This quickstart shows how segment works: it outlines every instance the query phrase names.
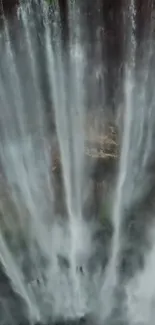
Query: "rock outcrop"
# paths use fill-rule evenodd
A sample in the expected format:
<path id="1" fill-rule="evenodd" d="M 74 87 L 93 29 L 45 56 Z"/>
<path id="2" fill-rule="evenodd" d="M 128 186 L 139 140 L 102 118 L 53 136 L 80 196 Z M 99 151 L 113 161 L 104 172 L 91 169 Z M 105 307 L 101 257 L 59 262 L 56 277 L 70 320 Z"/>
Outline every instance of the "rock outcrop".
<path id="1" fill-rule="evenodd" d="M 2 0 L 2 2 L 0 6 L 0 14 L 2 14 L 3 10 L 5 14 L 9 14 L 14 12 L 19 4 L 19 0 Z"/>

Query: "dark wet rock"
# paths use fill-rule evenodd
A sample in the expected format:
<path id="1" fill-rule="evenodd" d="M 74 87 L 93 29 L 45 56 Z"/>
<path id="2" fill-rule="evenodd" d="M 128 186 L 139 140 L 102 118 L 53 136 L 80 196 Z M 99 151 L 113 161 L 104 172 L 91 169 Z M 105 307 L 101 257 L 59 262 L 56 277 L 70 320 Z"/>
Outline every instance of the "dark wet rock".
<path id="1" fill-rule="evenodd" d="M 115 175 L 116 171 L 116 162 L 114 158 L 112 157 L 108 157 L 110 158 L 100 159 L 102 158 L 97 159 L 94 167 L 90 175 L 90 176 L 93 180 L 97 182 L 101 182 L 106 179 L 110 178 Z"/>
<path id="2" fill-rule="evenodd" d="M 76 270 L 78 274 L 79 272 L 82 276 L 83 275 L 85 274 L 83 266 L 77 266 Z"/>
<path id="3" fill-rule="evenodd" d="M 86 325 L 87 323 L 87 319 L 84 317 L 82 317 L 78 319 L 69 320 L 71 319 L 67 320 L 63 321 L 65 320 L 62 320 L 57 322 L 56 321 L 54 325 Z"/>
<path id="4" fill-rule="evenodd" d="M 16 11 L 17 8 L 19 4 L 19 0 L 2 0 L 2 4 L 0 6 L 0 14 L 2 14 L 2 10 L 4 10 L 4 13 L 7 14 L 14 13 L 12 12 Z"/>
<path id="5" fill-rule="evenodd" d="M 87 315 L 85 318 L 85 316 L 80 318 L 74 319 L 62 319 L 55 321 L 50 321 L 46 323 L 38 322 L 37 322 L 33 325 L 90 325 L 89 321 L 88 323 Z M 30 325 L 30 322 L 26 320 L 23 319 L 23 321 L 19 323 L 15 324 L 18 325 Z M 11 325 L 13 324 L 9 324 L 7 325 Z"/>

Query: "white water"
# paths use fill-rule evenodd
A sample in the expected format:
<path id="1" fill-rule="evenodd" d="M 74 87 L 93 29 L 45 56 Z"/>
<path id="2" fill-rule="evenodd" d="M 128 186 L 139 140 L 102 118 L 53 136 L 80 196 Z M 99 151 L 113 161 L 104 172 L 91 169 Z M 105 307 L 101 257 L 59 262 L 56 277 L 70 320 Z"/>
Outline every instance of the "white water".
<path id="1" fill-rule="evenodd" d="M 37 23 L 34 18 L 34 13 L 30 2 L 25 6 L 21 4 L 19 11 L 17 24 L 14 28 L 16 36 L 13 36 L 10 26 L 4 18 L 4 29 L 1 33 L 0 44 L 1 53 L 0 74 L 0 123 L 1 129 L 0 158 L 9 195 L 0 204 L 2 227 L 0 233 L 0 261 L 11 283 L 12 288 L 23 299 L 27 316 L 30 322 L 55 320 L 61 318 L 78 318 L 88 313 L 95 313 L 95 317 L 105 325 L 115 306 L 115 290 L 119 284 L 119 267 L 121 251 L 126 243 L 122 229 L 122 225 L 125 212 L 132 204 L 143 195 L 149 186 L 149 180 L 146 169 L 152 152 L 154 117 L 154 94 L 151 101 L 147 103 L 148 90 L 152 85 L 154 79 L 153 72 L 149 80 L 149 68 L 153 53 L 152 46 L 144 57 L 144 65 L 141 69 L 143 78 L 139 81 L 139 71 L 136 67 L 135 8 L 132 0 L 129 7 L 129 18 L 125 31 L 128 41 L 124 79 L 124 126 L 118 177 L 114 199 L 112 216 L 114 228 L 109 261 L 104 274 L 99 268 L 93 275 L 88 273 L 87 262 L 95 248 L 92 238 L 96 227 L 92 224 L 85 221 L 83 214 L 84 192 L 84 186 L 87 181 L 85 166 L 84 141 L 85 137 L 86 93 L 92 91 L 99 94 L 97 82 L 93 89 L 85 89 L 87 58 L 87 39 L 82 40 L 83 18 L 78 5 L 69 2 L 69 44 L 66 56 L 61 43 L 61 32 L 59 22 L 59 8 L 56 8 L 54 22 L 51 23 L 48 7 L 43 0 L 39 5 L 35 0 L 38 17 L 43 21 L 41 41 L 44 52 L 41 62 L 40 56 Z M 153 277 L 154 264 L 154 244 L 153 251 L 148 258 L 143 272 L 138 274 L 127 284 L 126 291 L 127 299 L 126 304 L 128 321 L 132 324 L 142 321 L 146 324 L 150 325 L 152 321 L 152 302 L 154 294 L 151 284 L 148 288 L 145 305 L 144 321 L 140 316 L 146 289 L 146 279 Z M 51 111 L 54 110 L 57 138 L 60 154 L 66 205 L 66 215 L 60 217 L 55 215 L 54 206 L 55 195 L 54 188 L 54 179 L 51 175 L 51 160 L 54 155 L 51 140 L 48 129 L 45 111 L 45 99 L 43 95 L 40 67 L 43 62 L 50 91 L 50 101 Z M 65 267 L 60 266 L 59 256 L 70 264 Z M 1 316 L 3 323 L 7 325 L 6 308 Z M 96 67 L 101 64 L 100 53 L 96 52 L 97 60 Z M 4 228 L 8 231 L 11 238 L 11 243 L 6 239 Z M 100 52 L 101 40 L 97 38 L 97 44 Z M 24 257 L 26 253 L 26 272 L 24 268 Z M 22 239 L 25 246 L 25 252 L 21 247 Z M 101 99 L 97 98 L 97 102 L 104 101 L 104 95 Z M 16 318 L 12 318 L 12 324 L 16 323 Z M 9 299 L 8 298 L 7 307 L 10 311 Z M 136 295 L 136 302 L 134 305 L 134 295 Z M 2 296 L 2 305 L 5 304 Z M 82 272 L 77 271 L 82 267 Z M 10 207 L 14 207 L 14 213 Z"/>
<path id="2" fill-rule="evenodd" d="M 101 291 L 101 304 L 99 308 L 103 308 L 103 315 L 101 312 L 101 320 L 104 322 L 111 314 L 112 308 L 117 304 L 117 299 L 116 290 L 120 282 L 120 266 L 121 254 L 127 245 L 123 230 L 125 211 L 129 211 L 133 204 L 138 201 L 149 187 L 148 182 L 148 177 L 146 169 L 152 153 L 153 130 L 154 120 L 154 94 L 150 106 L 147 102 L 148 90 L 149 86 L 152 89 L 149 78 L 149 71 L 153 53 L 152 46 L 149 44 L 147 52 L 143 52 L 143 64 L 138 70 L 136 59 L 136 51 L 137 47 L 135 35 L 136 25 L 136 19 L 135 2 L 131 0 L 128 11 L 129 18 L 125 20 L 125 30 L 128 35 L 128 43 L 125 49 L 125 64 L 126 64 L 124 76 L 124 113 L 123 128 L 121 152 L 120 159 L 118 177 L 114 199 L 112 218 L 114 226 L 114 233 L 111 245 L 111 255 L 106 270 L 103 285 Z M 135 308 L 135 313 L 131 320 L 129 311 L 128 321 L 136 324 L 136 311 L 139 315 L 142 307 L 140 295 Z M 129 304 L 127 304 L 127 308 L 132 309 L 132 302 L 134 304 L 134 288 L 132 297 Z M 151 293 L 147 301 L 147 309 L 152 296 Z M 129 290 L 131 290 L 131 286 L 137 280 L 133 280 Z M 141 277 L 144 277 L 143 272 Z"/>
<path id="3" fill-rule="evenodd" d="M 48 8 L 43 1 L 40 5 L 34 2 L 37 7 L 38 13 L 44 24 L 42 38 L 43 45 L 45 50 L 45 67 L 49 83 L 51 98 L 51 109 L 54 109 L 58 141 L 60 152 L 67 210 L 68 220 L 64 221 L 54 215 L 54 184 L 52 183 L 51 168 L 52 149 L 45 119 L 43 94 L 42 94 L 37 47 L 37 30 L 33 16 L 33 11 L 30 2 L 26 7 L 22 5 L 19 9 L 18 16 L 21 32 L 17 29 L 18 44 L 14 45 L 10 27 L 4 17 L 4 30 L 1 36 L 2 61 L 1 66 L 1 129 L 2 141 L 0 147 L 0 156 L 9 192 L 8 202 L 13 202 L 19 224 L 13 224 L 14 233 L 19 226 L 19 232 L 24 241 L 28 253 L 29 263 L 27 267 L 29 276 L 23 270 L 23 252 L 20 248 L 20 237 L 13 235 L 13 244 L 18 247 L 18 253 L 14 252 L 14 246 L 11 248 L 1 233 L 1 241 L 0 250 L 1 262 L 7 275 L 11 280 L 14 291 L 20 295 L 24 302 L 28 311 L 28 317 L 32 322 L 58 318 L 74 318 L 83 316 L 87 311 L 88 292 L 86 290 L 90 281 L 77 270 L 82 266 L 85 273 L 85 259 L 87 260 L 91 252 L 91 243 L 92 229 L 85 224 L 82 214 L 83 200 L 83 186 L 85 181 L 84 168 L 84 138 L 85 104 L 83 81 L 85 70 L 85 52 L 80 40 L 80 22 L 74 22 L 75 8 L 70 7 L 70 18 L 71 24 L 70 29 L 75 32 L 70 35 L 70 43 L 68 61 L 66 63 L 61 44 L 59 23 L 57 18 L 52 29 L 48 14 Z M 59 256 L 63 256 L 68 260 L 70 265 L 68 270 L 62 270 L 59 264 Z M 4 215 L 8 213 L 6 206 L 3 210 L 3 223 L 6 228 L 9 217 Z M 51 33 L 58 33 L 56 39 L 52 38 Z M 13 233 L 13 229 L 9 229 L 9 234 Z M 66 215 L 61 217 L 66 219 Z M 5 324 L 5 314 L 3 320 Z"/>
<path id="4" fill-rule="evenodd" d="M 152 229 L 149 233 L 150 242 L 153 243 L 151 251 L 146 253 L 145 260 L 145 265 L 144 270 L 137 273 L 126 286 L 127 301 L 128 313 L 128 317 L 132 324 L 151 324 L 155 316 L 154 305 L 155 307 L 155 285 L 154 280 L 155 262 L 154 253 L 155 255 L 154 238 L 154 224 L 152 224 Z"/>
<path id="5" fill-rule="evenodd" d="M 133 110 L 134 108 L 133 97 L 134 77 L 135 59 L 136 42 L 134 38 L 135 26 L 135 13 L 134 2 L 130 0 L 129 11 L 129 19 L 128 24 L 126 30 L 128 34 L 129 41 L 127 52 L 127 59 L 125 71 L 124 82 L 124 89 L 125 99 L 123 104 L 124 108 L 123 134 L 122 143 L 121 154 L 119 167 L 119 171 L 114 200 L 112 216 L 113 220 L 114 228 L 114 234 L 112 239 L 111 248 L 111 253 L 109 263 L 106 270 L 105 277 L 101 293 L 102 298 L 104 306 L 103 321 L 110 315 L 112 308 L 113 304 L 115 304 L 115 290 L 118 283 L 119 269 L 119 257 L 122 241 L 123 235 L 121 231 L 122 221 L 124 214 L 124 199 L 125 201 L 124 193 L 125 189 L 124 189 L 128 171 L 129 167 L 129 160 L 131 159 L 130 150 L 131 133 L 131 129 L 133 118 Z M 104 298 L 106 294 L 106 301 Z M 131 195 L 128 192 L 127 195 Z M 127 186 L 127 191 L 129 189 Z"/>

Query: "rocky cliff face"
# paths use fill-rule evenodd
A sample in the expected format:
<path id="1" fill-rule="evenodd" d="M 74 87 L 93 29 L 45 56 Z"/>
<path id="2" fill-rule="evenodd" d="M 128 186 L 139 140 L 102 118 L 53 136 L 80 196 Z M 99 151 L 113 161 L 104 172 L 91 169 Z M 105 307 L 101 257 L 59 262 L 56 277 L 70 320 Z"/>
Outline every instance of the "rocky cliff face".
<path id="1" fill-rule="evenodd" d="M 103 205 L 111 194 L 115 181 L 117 173 L 117 168 L 119 157 L 118 130 L 116 126 L 111 123 L 104 124 L 104 119 L 101 119 L 100 122 L 92 116 L 88 115 L 85 131 L 85 174 L 87 174 L 86 181 L 86 191 L 87 193 L 84 206 L 84 215 L 86 215 L 98 218 Z M 52 170 L 54 179 L 56 186 L 56 197 L 60 197 L 59 198 L 59 203 L 56 207 L 58 214 L 61 214 L 64 208 L 64 204 L 63 200 L 64 196 L 62 182 L 63 182 L 61 172 L 61 161 L 58 148 L 58 145 L 55 145 L 55 153 L 52 157 Z M 61 200 L 63 204 L 60 204 Z"/>
<path id="2" fill-rule="evenodd" d="M 19 4 L 19 0 L 2 0 L 2 2 L 0 6 L 0 14 L 2 14 L 3 9 L 4 11 L 4 13 L 7 14 L 14 13 L 16 9 Z"/>

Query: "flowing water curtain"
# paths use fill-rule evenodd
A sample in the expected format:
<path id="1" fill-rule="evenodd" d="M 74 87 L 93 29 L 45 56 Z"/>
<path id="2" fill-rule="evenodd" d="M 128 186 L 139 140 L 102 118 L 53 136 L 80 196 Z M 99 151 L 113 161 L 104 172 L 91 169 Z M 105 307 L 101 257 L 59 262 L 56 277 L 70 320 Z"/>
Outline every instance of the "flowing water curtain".
<path id="1" fill-rule="evenodd" d="M 30 98 L 31 116 L 31 129 L 26 122 L 29 117 L 30 111 L 27 109 L 28 99 L 22 96 L 22 90 L 26 79 L 21 78 L 19 71 L 20 55 L 20 51 L 14 53 L 14 48 L 12 48 L 12 40 L 6 23 L 5 35 L 7 39 L 4 50 L 4 66 L 9 70 L 4 69 L 4 75 L 12 90 L 12 105 L 8 106 L 5 101 L 5 106 L 8 110 L 8 116 L 3 110 L 2 115 L 2 123 L 3 143 L 1 143 L 1 157 L 4 169 L 7 179 L 12 191 L 12 197 L 19 213 L 21 220 L 24 216 L 21 207 L 21 199 L 26 206 L 27 212 L 27 217 L 30 223 L 31 240 L 29 242 L 29 246 L 32 264 L 30 266 L 34 270 L 41 271 L 39 262 L 40 258 L 40 254 L 47 258 L 50 265 L 55 253 L 53 250 L 53 256 L 49 250 L 51 243 L 50 235 L 46 217 L 52 221 L 52 198 L 48 196 L 52 193 L 49 167 L 48 154 L 46 150 L 44 134 L 44 119 L 42 110 L 43 106 L 40 88 L 38 82 L 39 78 L 35 60 L 36 56 L 33 46 L 34 46 L 35 30 L 28 25 L 30 16 L 27 16 L 27 8 L 21 7 L 21 12 L 20 21 L 23 27 L 21 31 L 24 34 L 26 43 L 26 52 L 23 58 L 24 62 L 31 69 L 27 69 L 26 74 L 32 88 L 29 89 L 27 95 L 31 94 Z M 39 304 L 39 307 L 36 306 L 36 313 L 38 308 L 42 310 L 43 308 L 38 300 L 41 285 L 36 288 L 24 282 L 19 285 L 16 281 L 15 273 L 9 273 L 9 258 L 11 264 L 11 256 L 7 247 L 2 253 L 2 258 L 5 259 L 6 270 L 14 286 L 16 286 L 15 290 L 22 290 L 21 284 L 24 289 L 21 294 L 27 303 L 26 291 L 30 296 L 31 303 L 28 306 L 34 305 L 33 313 L 35 311 L 35 305 Z M 23 277 L 22 270 L 22 265 L 18 264 L 15 269 L 17 273 Z M 47 284 L 45 295 L 49 297 L 49 287 Z M 47 274 L 48 270 L 44 268 L 43 273 Z M 32 302 L 33 296 L 37 300 L 37 302 Z M 2 85 L 5 90 L 5 85 L 2 80 Z M 35 245 L 39 246 L 38 253 Z M 14 93 L 14 86 L 18 87 Z M 50 274 L 48 284 L 51 282 Z M 2 250 L 4 245 L 0 245 Z M 5 100 L 3 95 L 3 101 Z"/>
<path id="2" fill-rule="evenodd" d="M 154 40 L 151 28 L 151 19 L 147 26 L 148 29 L 146 38 L 141 40 L 143 47 L 139 48 L 138 54 L 142 54 L 138 63 L 138 72 L 144 73 L 143 81 L 140 82 L 137 77 L 137 81 L 142 86 L 141 93 L 136 96 L 141 96 L 140 99 L 145 101 L 143 105 L 143 111 L 140 106 L 137 107 L 139 115 L 140 123 L 135 122 L 134 127 L 139 126 L 139 138 L 140 150 L 138 151 L 139 159 L 137 170 L 137 174 L 141 177 L 134 187 L 136 191 L 134 192 L 141 191 L 137 201 L 135 197 L 135 207 L 137 202 L 140 207 L 144 200 L 147 200 L 147 208 L 145 212 L 145 232 L 143 236 L 143 250 L 144 266 L 142 270 L 134 269 L 134 277 L 129 282 L 126 287 L 128 300 L 127 302 L 128 312 L 128 318 L 132 320 L 133 323 L 139 322 L 151 324 L 154 314 L 153 310 L 154 302 L 153 279 L 152 275 L 154 271 L 154 222 L 150 221 L 150 215 L 153 211 L 154 215 L 154 206 L 151 207 L 152 203 L 149 192 L 151 193 L 154 186 L 154 173 L 152 173 L 152 166 L 154 166 L 154 130 L 155 116 L 154 93 L 154 78 L 155 80 L 154 71 Z M 148 251 L 146 243 L 149 239 L 150 245 L 148 253 Z M 150 227 L 151 229 L 151 234 L 147 232 Z M 147 38 L 149 33 L 149 43 Z M 138 210 L 136 216 L 139 217 Z M 139 216 L 143 219 L 143 214 Z M 152 3 L 148 2 L 148 6 Z"/>
<path id="3" fill-rule="evenodd" d="M 125 97 L 124 126 L 124 132 L 122 142 L 121 155 L 119 165 L 119 170 L 118 177 L 114 199 L 112 216 L 114 229 L 114 232 L 111 244 L 111 252 L 108 264 L 106 268 L 103 286 L 102 285 L 100 296 L 101 294 L 101 300 L 104 305 L 104 311 L 102 316 L 104 321 L 109 317 L 113 309 L 117 302 L 116 296 L 115 295 L 117 287 L 119 283 L 119 275 L 120 255 L 122 247 L 123 240 L 122 235 L 122 223 L 124 215 L 124 191 L 128 190 L 128 186 L 126 189 L 126 181 L 128 169 L 128 160 L 130 159 L 129 152 L 130 144 L 131 128 L 133 109 L 132 101 L 133 99 L 132 95 L 133 87 L 133 80 L 135 65 L 135 52 L 136 48 L 135 33 L 135 3 L 131 0 L 128 6 L 124 6 L 125 13 L 128 17 L 127 22 L 128 23 L 125 27 L 125 32 L 127 36 L 126 68 L 125 75 L 124 83 L 125 91 Z M 107 299 L 105 301 L 105 294 Z"/>

